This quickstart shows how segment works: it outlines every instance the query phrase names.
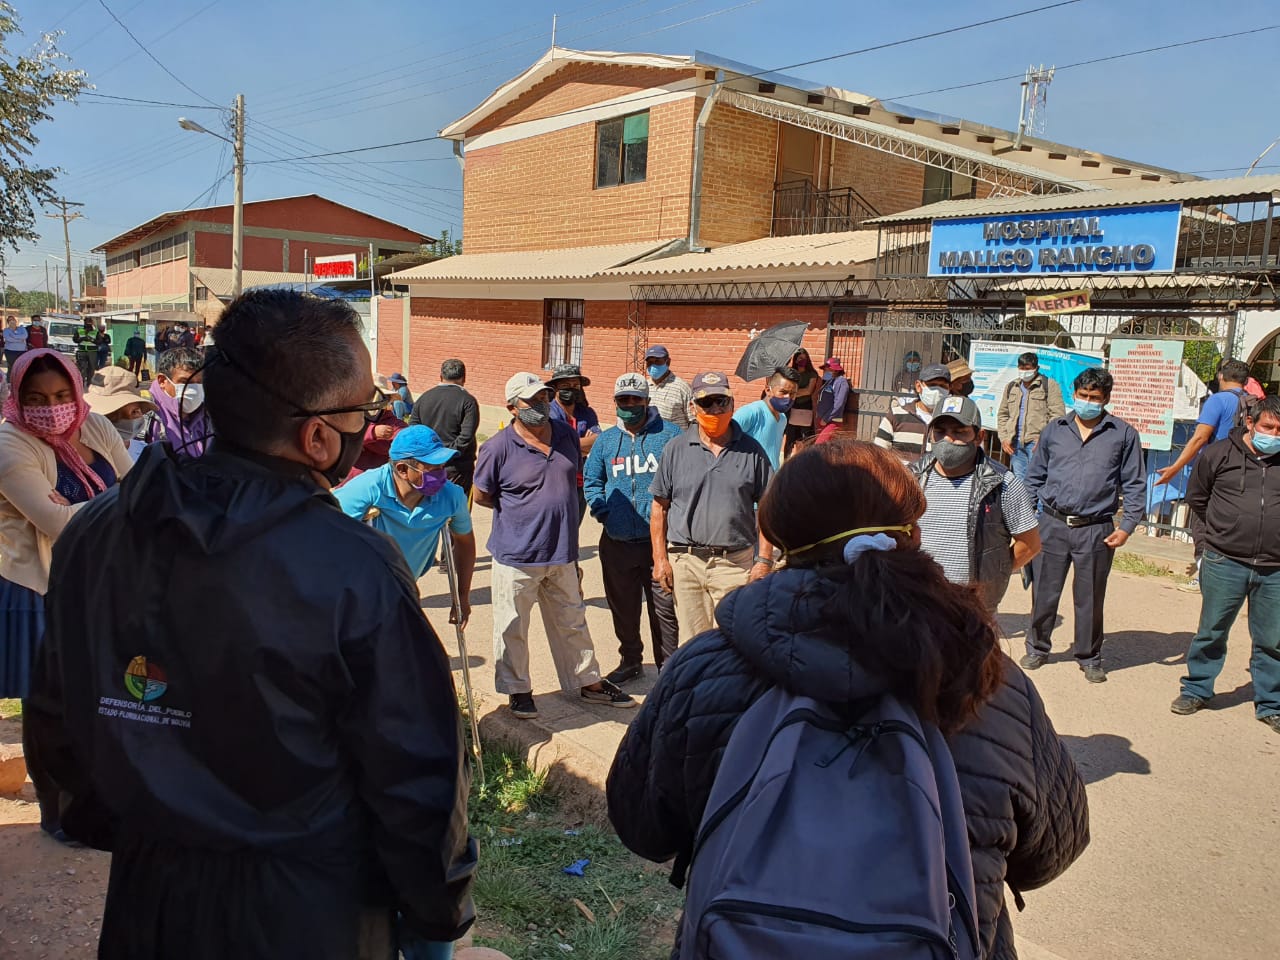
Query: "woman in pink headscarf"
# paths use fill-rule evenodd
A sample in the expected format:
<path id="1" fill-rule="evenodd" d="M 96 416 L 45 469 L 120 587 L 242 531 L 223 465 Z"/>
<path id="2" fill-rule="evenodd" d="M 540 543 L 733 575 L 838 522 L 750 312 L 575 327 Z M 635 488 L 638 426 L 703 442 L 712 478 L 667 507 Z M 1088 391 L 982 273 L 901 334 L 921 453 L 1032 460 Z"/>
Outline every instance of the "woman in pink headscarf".
<path id="1" fill-rule="evenodd" d="M 115 427 L 104 417 L 89 411 L 78 370 L 62 354 L 50 349 L 29 350 L 14 362 L 0 426 L 0 698 L 26 697 L 37 647 L 44 631 L 44 595 L 47 590 L 53 542 L 80 506 L 113 486 L 133 463 Z M 27 765 L 40 802 L 42 827 L 60 840 L 56 789 L 44 773 L 38 758 L 28 751 Z"/>

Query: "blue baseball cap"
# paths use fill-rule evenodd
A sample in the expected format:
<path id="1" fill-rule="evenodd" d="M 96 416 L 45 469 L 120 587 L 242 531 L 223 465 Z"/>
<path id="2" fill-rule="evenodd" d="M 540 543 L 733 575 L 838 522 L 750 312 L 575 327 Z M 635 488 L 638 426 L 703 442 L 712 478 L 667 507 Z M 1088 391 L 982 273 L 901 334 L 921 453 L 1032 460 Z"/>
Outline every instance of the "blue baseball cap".
<path id="1" fill-rule="evenodd" d="M 445 446 L 433 429 L 423 425 L 415 425 L 399 430 L 392 441 L 389 452 L 390 461 L 414 460 L 433 466 L 446 465 L 458 452 Z"/>

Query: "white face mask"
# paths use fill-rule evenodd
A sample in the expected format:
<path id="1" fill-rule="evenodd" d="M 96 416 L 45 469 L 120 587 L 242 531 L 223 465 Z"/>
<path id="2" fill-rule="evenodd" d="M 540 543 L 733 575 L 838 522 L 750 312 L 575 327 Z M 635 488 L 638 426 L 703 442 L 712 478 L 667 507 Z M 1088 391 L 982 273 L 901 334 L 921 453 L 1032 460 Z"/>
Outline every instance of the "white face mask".
<path id="1" fill-rule="evenodd" d="M 1038 369 L 1024 370 L 1026 369 L 1019 369 L 1018 374 L 1022 381 L 1028 382 L 1035 378 L 1038 373 Z"/>
<path id="2" fill-rule="evenodd" d="M 204 396 L 203 385 L 199 383 L 175 383 L 175 398 L 180 400 L 183 414 L 190 415 L 194 413 L 204 404 Z"/>
<path id="3" fill-rule="evenodd" d="M 927 386 L 921 391 L 920 400 L 927 409 L 931 410 L 945 397 L 949 395 L 947 391 L 936 387 Z"/>
<path id="4" fill-rule="evenodd" d="M 114 425 L 126 446 L 133 440 L 137 433 L 144 418 L 136 418 L 136 419 L 116 421 Z"/>

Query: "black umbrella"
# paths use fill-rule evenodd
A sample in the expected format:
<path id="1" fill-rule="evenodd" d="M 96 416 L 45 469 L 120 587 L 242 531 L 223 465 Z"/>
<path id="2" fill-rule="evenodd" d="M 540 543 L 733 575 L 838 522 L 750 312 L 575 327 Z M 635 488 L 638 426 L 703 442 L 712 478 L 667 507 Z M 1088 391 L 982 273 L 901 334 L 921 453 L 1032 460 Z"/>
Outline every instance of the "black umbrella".
<path id="1" fill-rule="evenodd" d="M 738 363 L 735 374 L 744 380 L 749 381 L 771 376 L 777 368 L 787 366 L 801 344 L 809 323 L 798 320 L 777 325 L 761 333 L 750 342 Z"/>

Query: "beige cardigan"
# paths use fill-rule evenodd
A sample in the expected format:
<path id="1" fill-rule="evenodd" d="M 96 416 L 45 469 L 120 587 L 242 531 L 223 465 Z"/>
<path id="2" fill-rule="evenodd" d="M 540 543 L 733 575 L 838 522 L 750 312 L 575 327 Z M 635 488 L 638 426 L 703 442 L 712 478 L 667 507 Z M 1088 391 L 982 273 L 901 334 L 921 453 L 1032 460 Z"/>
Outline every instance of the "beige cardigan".
<path id="1" fill-rule="evenodd" d="M 52 447 L 9 423 L 0 423 L 0 576 L 43 595 L 47 592 L 53 542 L 82 504 L 62 507 L 48 499 L 57 481 L 57 465 Z M 108 460 L 120 478 L 133 464 L 115 426 L 103 416 L 91 412 L 81 428 L 81 442 Z"/>

